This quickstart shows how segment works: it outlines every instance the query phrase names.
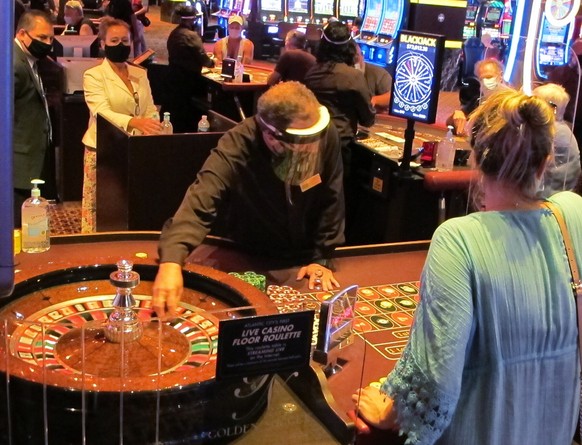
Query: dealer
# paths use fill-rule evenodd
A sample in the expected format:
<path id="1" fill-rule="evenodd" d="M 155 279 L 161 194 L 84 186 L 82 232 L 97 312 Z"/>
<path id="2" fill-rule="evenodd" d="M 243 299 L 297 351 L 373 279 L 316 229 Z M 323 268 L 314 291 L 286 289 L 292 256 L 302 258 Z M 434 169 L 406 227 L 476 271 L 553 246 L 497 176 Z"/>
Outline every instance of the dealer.
<path id="1" fill-rule="evenodd" d="M 323 290 L 329 290 L 339 285 L 326 262 L 335 248 L 344 242 L 344 227 L 343 170 L 338 132 L 330 122 L 328 110 L 319 104 L 313 93 L 299 82 L 283 82 L 271 88 L 259 99 L 256 116 L 245 120 L 223 136 L 199 172 L 196 181 L 190 186 L 180 207 L 172 219 L 163 228 L 159 244 L 160 266 L 153 288 L 153 306 L 158 316 L 163 318 L 174 313 L 183 289 L 182 267 L 186 258 L 204 239 L 220 216 L 228 215 L 224 220 L 228 237 L 241 246 L 258 254 L 290 259 L 299 264 L 308 264 L 299 269 L 297 279 L 308 278 L 311 289 L 319 279 Z"/>

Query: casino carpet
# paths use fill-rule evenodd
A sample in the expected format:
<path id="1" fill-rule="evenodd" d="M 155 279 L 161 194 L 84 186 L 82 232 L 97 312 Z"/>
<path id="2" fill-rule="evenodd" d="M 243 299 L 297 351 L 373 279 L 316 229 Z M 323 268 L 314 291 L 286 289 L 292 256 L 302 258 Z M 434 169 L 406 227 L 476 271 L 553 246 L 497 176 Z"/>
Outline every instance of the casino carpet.
<path id="1" fill-rule="evenodd" d="M 151 21 L 151 25 L 145 29 L 145 36 L 147 47 L 155 51 L 154 60 L 158 63 L 167 63 L 167 54 L 166 43 L 168 35 L 176 25 L 169 23 L 160 20 L 160 6 L 150 6 L 148 14 L 147 14 Z M 65 202 L 51 205 L 51 233 L 55 235 L 80 233 L 81 221 L 81 202 Z M 437 114 L 436 126 L 444 128 L 446 118 L 459 106 L 458 99 L 458 94 L 455 92 L 441 92 L 439 96 L 439 108 Z M 271 68 L 275 65 L 273 61 L 255 60 L 253 64 L 258 66 Z M 213 43 L 205 43 L 204 45 L 207 52 L 211 52 L 213 48 Z M 384 120 L 395 119 L 385 115 L 379 115 L 379 119 Z"/>

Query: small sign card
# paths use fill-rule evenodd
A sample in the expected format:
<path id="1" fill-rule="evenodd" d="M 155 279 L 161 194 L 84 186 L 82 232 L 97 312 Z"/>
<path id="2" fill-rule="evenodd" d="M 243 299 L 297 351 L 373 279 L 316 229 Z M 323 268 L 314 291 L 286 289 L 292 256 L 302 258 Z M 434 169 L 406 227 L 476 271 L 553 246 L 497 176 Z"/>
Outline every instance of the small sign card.
<path id="1" fill-rule="evenodd" d="M 274 373 L 283 370 L 298 369 L 309 365 L 314 314 L 314 310 L 298 312 L 220 321 L 216 370 L 216 380 L 232 377 L 245 377 L 255 375 Z"/>

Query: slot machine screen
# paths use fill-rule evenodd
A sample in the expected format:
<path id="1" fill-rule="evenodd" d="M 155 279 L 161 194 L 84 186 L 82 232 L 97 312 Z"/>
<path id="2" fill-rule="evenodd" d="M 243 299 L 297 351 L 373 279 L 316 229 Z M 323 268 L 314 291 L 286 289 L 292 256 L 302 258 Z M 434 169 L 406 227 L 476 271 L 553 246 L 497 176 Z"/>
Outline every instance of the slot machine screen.
<path id="1" fill-rule="evenodd" d="M 281 12 L 282 10 L 282 2 L 279 0 L 262 0 L 261 3 L 261 10 L 270 11 Z"/>
<path id="2" fill-rule="evenodd" d="M 344 17 L 358 17 L 359 13 L 358 12 L 359 0 L 339 0 L 339 16 L 343 18 Z"/>
<path id="3" fill-rule="evenodd" d="M 444 48 L 445 36 L 401 30 L 396 46 L 396 60 L 389 109 L 391 115 L 426 123 L 435 123 L 436 114 Z"/>
<path id="4" fill-rule="evenodd" d="M 365 18 L 362 26 L 360 31 L 365 32 L 376 33 L 380 24 L 380 20 L 382 16 L 383 8 L 383 0 L 369 0 L 367 5 Z"/>
<path id="5" fill-rule="evenodd" d="M 384 14 L 380 28 L 378 33 L 384 35 L 389 35 L 395 37 L 398 31 L 402 24 L 402 20 L 404 13 L 404 2 L 401 0 L 386 0 L 385 5 Z"/>
<path id="6" fill-rule="evenodd" d="M 467 22 L 473 21 L 476 19 L 478 7 L 476 6 L 467 6 L 466 13 L 465 17 Z"/>
<path id="7" fill-rule="evenodd" d="M 566 51 L 569 27 L 567 26 L 560 27 L 552 25 L 549 22 L 544 16 L 541 35 L 538 47 L 538 63 L 541 65 L 545 65 L 558 66 L 566 63 L 567 58 Z"/>
<path id="8" fill-rule="evenodd" d="M 243 0 L 243 6 L 242 13 L 244 16 L 248 16 L 250 14 L 251 6 L 251 0 Z"/>
<path id="9" fill-rule="evenodd" d="M 502 11 L 502 9 L 494 7 L 488 9 L 485 15 L 484 20 L 485 23 L 492 23 L 490 24 L 498 23 L 500 22 Z"/>
<path id="10" fill-rule="evenodd" d="M 292 13 L 300 13 L 307 14 L 308 12 L 309 7 L 308 0 L 289 0 L 288 3 L 288 11 Z"/>
<path id="11" fill-rule="evenodd" d="M 496 39 L 500 37 L 500 30 L 497 28 L 491 28 L 484 27 L 481 31 L 481 35 L 489 34 L 490 35 L 492 39 Z"/>
<path id="12" fill-rule="evenodd" d="M 334 0 L 319 0 L 314 2 L 314 15 L 318 15 L 325 16 L 329 17 L 335 15 L 334 6 Z"/>

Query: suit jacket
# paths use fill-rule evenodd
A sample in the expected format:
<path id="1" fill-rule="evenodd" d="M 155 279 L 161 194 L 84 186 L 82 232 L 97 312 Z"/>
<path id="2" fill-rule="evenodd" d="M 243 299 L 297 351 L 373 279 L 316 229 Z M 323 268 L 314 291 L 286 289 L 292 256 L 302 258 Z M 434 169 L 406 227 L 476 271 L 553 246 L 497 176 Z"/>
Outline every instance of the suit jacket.
<path id="1" fill-rule="evenodd" d="M 101 64 L 88 70 L 84 74 L 84 80 L 83 84 L 85 100 L 88 106 L 90 113 L 89 125 L 82 141 L 88 147 L 96 148 L 97 144 L 96 123 L 96 117 L 98 113 L 123 130 L 128 131 L 129 122 L 134 116 L 145 117 L 152 117 L 158 113 L 154 104 L 146 71 L 140 67 L 128 65 L 129 75 L 134 90 L 137 94 L 138 100 L 137 105 L 135 98 L 121 79 L 114 71 L 106 58 Z"/>
<path id="2" fill-rule="evenodd" d="M 49 145 L 49 119 L 43 98 L 44 92 L 32 69 L 24 51 L 14 41 L 13 46 L 14 96 L 13 158 L 13 172 L 14 188 L 29 189 L 31 179 L 40 177 L 44 162 L 46 151 Z"/>

